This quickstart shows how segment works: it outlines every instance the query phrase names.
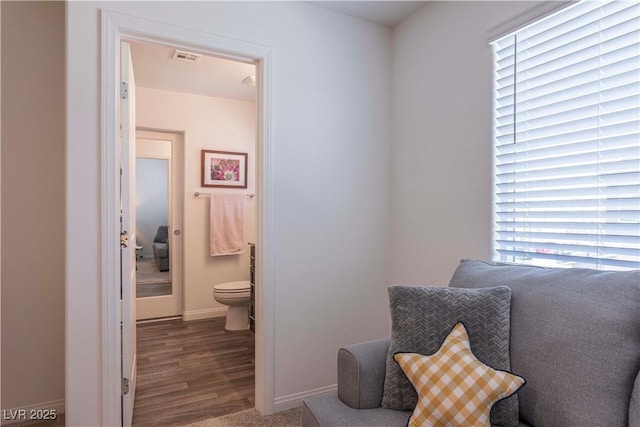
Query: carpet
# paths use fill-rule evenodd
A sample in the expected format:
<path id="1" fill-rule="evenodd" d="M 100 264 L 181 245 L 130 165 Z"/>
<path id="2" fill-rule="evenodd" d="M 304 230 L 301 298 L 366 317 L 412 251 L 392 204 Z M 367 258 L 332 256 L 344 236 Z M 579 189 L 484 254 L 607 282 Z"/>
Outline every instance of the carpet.
<path id="1" fill-rule="evenodd" d="M 299 427 L 301 423 L 301 408 L 296 408 L 285 411 L 279 412 L 273 415 L 261 416 L 257 410 L 255 408 L 239 412 L 184 425 L 181 427 Z M 13 424 L 12 427 L 57 427 L 65 425 L 64 414 L 61 414 L 57 420 L 49 421 L 29 421 Z"/>
<path id="2" fill-rule="evenodd" d="M 136 275 L 136 282 L 140 284 L 141 283 L 167 283 L 171 281 L 170 271 L 160 272 L 158 269 L 153 259 L 138 259 L 136 263 L 137 268 Z"/>
<path id="3" fill-rule="evenodd" d="M 301 423 L 301 408 L 296 408 L 270 415 L 262 416 L 255 408 L 236 413 L 201 421 L 183 426 L 184 427 L 299 427 Z"/>
<path id="4" fill-rule="evenodd" d="M 65 413 L 58 415 L 55 420 L 30 420 L 9 424 L 13 427 L 65 427 Z"/>
<path id="5" fill-rule="evenodd" d="M 136 294 L 137 298 L 142 298 L 159 296 L 172 295 L 172 290 L 171 275 L 169 271 L 163 272 L 159 271 L 153 259 L 138 259 L 137 263 L 136 280 Z"/>

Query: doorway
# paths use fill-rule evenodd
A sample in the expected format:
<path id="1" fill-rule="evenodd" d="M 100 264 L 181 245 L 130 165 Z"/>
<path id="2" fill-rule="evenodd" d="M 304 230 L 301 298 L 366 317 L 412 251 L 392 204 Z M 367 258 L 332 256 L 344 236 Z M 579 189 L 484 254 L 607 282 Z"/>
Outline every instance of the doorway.
<path id="1" fill-rule="evenodd" d="M 249 330 L 249 305 L 250 254 L 248 243 L 256 241 L 256 110 L 255 87 L 246 84 L 255 74 L 255 65 L 233 61 L 151 43 L 128 41 L 122 44 L 130 49 L 135 86 L 129 85 L 130 98 L 135 108 L 136 135 L 135 146 L 135 202 L 137 269 L 136 357 L 137 377 L 133 409 L 133 425 L 147 422 L 153 417 L 155 423 L 171 422 L 175 417 L 196 420 L 254 407 L 255 378 L 254 337 Z M 213 294 L 213 285 L 239 283 L 247 282 L 245 314 L 246 331 L 230 333 L 219 320 L 230 319 L 230 307 Z M 214 251 L 214 237 L 229 227 L 232 234 L 240 232 L 239 245 L 245 249 L 219 256 Z M 213 180 L 215 168 L 228 167 L 232 160 L 203 162 L 204 153 L 215 153 L 216 158 L 234 153 L 242 155 L 243 161 L 235 160 L 241 168 L 237 174 L 229 172 L 210 185 L 206 179 Z M 232 223 L 214 221 L 217 215 L 226 214 L 227 210 L 217 209 L 214 200 L 228 200 L 231 196 L 240 203 L 245 214 L 236 216 Z M 141 131 L 147 129 L 177 129 L 179 133 Z M 214 400 L 201 401 L 207 396 L 219 396 Z M 219 355 L 236 355 L 232 361 Z M 181 223 L 180 214 L 184 214 L 184 229 Z M 189 63 L 184 57 L 198 58 Z M 166 319 L 177 314 L 180 318 Z M 223 223 L 225 228 L 213 226 Z"/>
<path id="2" fill-rule="evenodd" d="M 124 315 L 119 295 L 119 278 L 115 273 L 121 270 L 119 237 L 120 209 L 120 171 L 118 167 L 121 151 L 118 143 L 121 91 L 120 70 L 120 41 L 125 40 L 151 41 L 176 48 L 187 48 L 210 54 L 256 64 L 257 108 L 258 119 L 256 165 L 259 186 L 257 190 L 257 232 L 256 251 L 258 258 L 256 265 L 256 319 L 259 326 L 256 330 L 255 407 L 263 414 L 272 414 L 274 403 L 274 262 L 272 230 L 273 222 L 271 199 L 273 181 L 269 167 L 271 154 L 271 49 L 267 46 L 219 36 L 212 33 L 191 30 L 173 25 L 109 11 L 102 11 L 102 118 L 103 122 L 101 167 L 103 171 L 102 182 L 103 192 L 102 215 L 102 311 L 103 352 L 102 363 L 102 425 L 120 425 L 122 418 L 121 398 L 123 387 L 121 375 L 123 364 L 123 350 L 121 324 Z"/>
<path id="3" fill-rule="evenodd" d="M 176 133 L 143 130 L 137 129 L 136 134 L 136 201 L 136 320 L 145 320 L 178 316 L 182 316 L 183 306 L 183 170 L 184 147 L 182 134 Z"/>

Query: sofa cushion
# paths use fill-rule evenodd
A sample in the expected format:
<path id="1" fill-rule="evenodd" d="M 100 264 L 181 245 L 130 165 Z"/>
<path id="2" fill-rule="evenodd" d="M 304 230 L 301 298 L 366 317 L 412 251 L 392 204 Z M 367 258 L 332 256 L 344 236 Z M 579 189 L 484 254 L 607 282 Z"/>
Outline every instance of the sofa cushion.
<path id="1" fill-rule="evenodd" d="M 480 261 L 463 260 L 452 277 L 450 286 L 461 288 L 477 288 L 499 284 L 508 286 L 512 289 L 511 310 L 511 369 L 527 379 L 527 386 L 518 393 L 520 404 L 520 417 L 527 423 L 538 427 L 553 426 L 575 426 L 586 427 L 627 426 L 634 380 L 640 368 L 640 271 L 606 272 L 587 269 L 554 269 L 525 266 L 497 265 Z"/>
<path id="2" fill-rule="evenodd" d="M 526 383 L 524 379 L 511 373 L 494 369 L 480 362 L 471 351 L 468 334 L 462 322 L 458 322 L 435 354 L 427 356 L 414 353 L 396 353 L 394 357 L 418 393 L 417 405 L 409 421 L 408 427 L 419 427 L 427 425 L 445 425 L 451 427 L 490 427 L 490 410 L 496 402 L 513 394 Z"/>
<path id="3" fill-rule="evenodd" d="M 390 344 L 386 362 L 386 370 L 382 403 L 383 408 L 403 410 L 414 410 L 418 395 L 392 356 L 399 352 L 408 352 L 429 355 L 435 353 L 455 324 L 460 321 L 464 322 L 471 338 L 471 348 L 480 361 L 497 369 L 509 371 L 509 334 L 510 292 L 507 287 L 499 287 L 474 290 L 437 287 L 394 286 L 389 287 L 392 327 Z M 491 415 L 491 422 L 497 426 L 512 426 L 518 424 L 518 409 L 517 396 L 515 395 L 494 405 Z"/>
<path id="4" fill-rule="evenodd" d="M 328 395 L 319 395 L 304 400 L 302 408 L 301 421 L 301 427 L 406 427 L 411 411 L 398 411 L 380 408 L 370 409 L 354 409 L 347 406 L 336 397 Z M 517 427 L 532 427 L 521 421 L 517 425 Z"/>

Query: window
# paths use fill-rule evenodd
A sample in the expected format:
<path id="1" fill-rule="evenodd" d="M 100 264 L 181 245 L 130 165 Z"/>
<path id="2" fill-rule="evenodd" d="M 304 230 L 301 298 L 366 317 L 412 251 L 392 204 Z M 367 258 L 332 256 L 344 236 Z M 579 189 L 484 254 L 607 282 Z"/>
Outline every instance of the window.
<path id="1" fill-rule="evenodd" d="M 495 63 L 494 119 L 495 123 L 494 248 L 494 259 L 498 261 L 557 267 L 584 267 L 613 270 L 640 268 L 640 4 L 636 1 L 582 1 L 492 43 Z"/>

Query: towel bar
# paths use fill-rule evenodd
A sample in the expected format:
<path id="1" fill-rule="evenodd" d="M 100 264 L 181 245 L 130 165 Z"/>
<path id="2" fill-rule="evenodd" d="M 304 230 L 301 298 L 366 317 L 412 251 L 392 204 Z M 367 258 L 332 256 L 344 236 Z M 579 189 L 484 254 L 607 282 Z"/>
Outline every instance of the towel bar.
<path id="1" fill-rule="evenodd" d="M 195 191 L 194 194 L 195 197 L 198 197 L 202 195 L 206 195 L 207 196 L 212 194 L 210 193 L 202 193 L 198 191 Z M 244 195 L 247 198 L 254 198 L 255 196 L 256 195 L 252 193 Z"/>

